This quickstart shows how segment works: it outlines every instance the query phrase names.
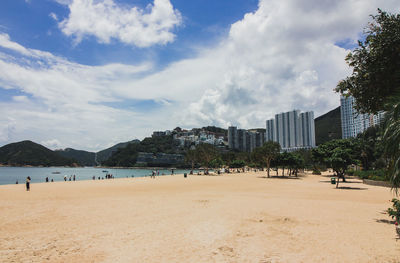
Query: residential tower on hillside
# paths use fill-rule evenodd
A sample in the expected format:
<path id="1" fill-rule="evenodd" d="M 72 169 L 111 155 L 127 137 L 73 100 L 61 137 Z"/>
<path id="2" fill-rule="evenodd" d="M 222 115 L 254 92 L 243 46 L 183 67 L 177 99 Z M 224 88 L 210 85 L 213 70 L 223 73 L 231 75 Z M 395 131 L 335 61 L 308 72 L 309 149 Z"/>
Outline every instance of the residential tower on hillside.
<path id="1" fill-rule="evenodd" d="M 380 124 L 383 120 L 384 116 L 384 112 L 380 112 L 376 115 L 372 114 L 364 114 L 360 113 L 354 108 L 355 104 L 355 99 L 351 96 L 347 97 L 341 96 L 340 101 L 341 104 L 340 108 L 341 114 L 342 138 L 344 139 L 348 138 L 355 137 L 360 133 L 361 133 L 370 127 L 376 125 Z"/>
<path id="2" fill-rule="evenodd" d="M 306 148 L 311 148 L 315 147 L 315 134 L 314 115 L 313 111 L 305 112 L 302 113 L 298 110 L 293 110 L 293 111 L 282 113 L 276 114 L 274 119 L 266 120 L 266 141 L 274 141 L 278 142 L 281 146 L 282 150 L 287 151 L 292 151 L 297 149 Z"/>
<path id="3" fill-rule="evenodd" d="M 236 126 L 230 126 L 228 129 L 228 141 L 229 149 L 234 150 L 246 152 L 251 152 L 256 148 L 262 146 L 265 141 L 265 134 L 266 133 L 255 130 L 251 130 L 239 129 L 238 130 Z"/>

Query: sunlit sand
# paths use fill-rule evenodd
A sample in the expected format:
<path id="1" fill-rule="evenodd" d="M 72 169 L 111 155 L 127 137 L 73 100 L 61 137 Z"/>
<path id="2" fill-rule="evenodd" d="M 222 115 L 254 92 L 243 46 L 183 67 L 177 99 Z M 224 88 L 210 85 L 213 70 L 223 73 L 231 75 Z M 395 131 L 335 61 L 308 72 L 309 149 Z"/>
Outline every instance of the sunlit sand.
<path id="1" fill-rule="evenodd" d="M 216 176 L 191 176 L 185 178 L 181 175 L 159 177 L 155 179 L 141 178 L 32 184 L 30 192 L 26 192 L 23 184 L 0 186 L 0 262 L 400 262 L 400 243 L 397 239 L 395 228 L 384 210 L 391 206 L 392 194 L 388 188 L 365 185 L 353 179 L 351 183 L 343 184 L 344 189 L 335 189 L 327 177 L 308 174 L 298 179 L 265 178 L 265 172 Z"/>

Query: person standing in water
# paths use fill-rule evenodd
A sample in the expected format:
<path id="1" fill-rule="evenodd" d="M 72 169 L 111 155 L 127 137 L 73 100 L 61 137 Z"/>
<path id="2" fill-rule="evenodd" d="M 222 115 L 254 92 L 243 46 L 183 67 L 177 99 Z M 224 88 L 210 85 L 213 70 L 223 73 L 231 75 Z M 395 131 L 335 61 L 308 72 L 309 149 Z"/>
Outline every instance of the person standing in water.
<path id="1" fill-rule="evenodd" d="M 26 179 L 26 190 L 29 191 L 30 191 L 30 184 L 31 178 L 28 176 Z"/>

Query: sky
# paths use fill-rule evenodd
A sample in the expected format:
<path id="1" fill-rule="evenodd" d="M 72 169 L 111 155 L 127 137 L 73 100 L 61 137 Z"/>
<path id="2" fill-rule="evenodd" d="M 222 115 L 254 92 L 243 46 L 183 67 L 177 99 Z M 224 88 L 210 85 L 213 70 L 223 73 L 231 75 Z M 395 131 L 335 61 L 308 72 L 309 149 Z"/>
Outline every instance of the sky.
<path id="1" fill-rule="evenodd" d="M 265 127 L 265 121 L 278 113 L 296 109 L 303 111 L 313 111 L 316 117 L 340 106 L 339 95 L 333 91 L 339 81 L 352 73 L 344 60 L 347 53 L 357 46 L 357 40 L 362 39 L 364 29 L 378 8 L 394 13 L 400 13 L 400 1 L 394 0 L 215 0 L 2 0 L 0 4 L 0 146 L 23 140 L 32 140 L 51 149 L 70 148 L 93 151 L 102 150 L 117 143 L 150 136 L 154 130 L 168 130 L 176 127 L 189 128 L 213 125 L 225 128 L 231 125 L 246 128 Z"/>

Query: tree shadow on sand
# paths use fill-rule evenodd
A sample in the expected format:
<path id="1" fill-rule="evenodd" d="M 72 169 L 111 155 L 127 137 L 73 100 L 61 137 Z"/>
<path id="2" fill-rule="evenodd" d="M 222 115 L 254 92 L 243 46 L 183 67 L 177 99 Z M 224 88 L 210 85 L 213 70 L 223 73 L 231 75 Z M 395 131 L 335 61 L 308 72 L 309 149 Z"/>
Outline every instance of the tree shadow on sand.
<path id="1" fill-rule="evenodd" d="M 256 178 L 269 179 L 292 179 L 297 180 L 301 179 L 301 176 L 296 177 L 294 176 L 269 176 L 271 177 L 263 176 L 259 176 Z"/>
<path id="2" fill-rule="evenodd" d="M 346 184 L 358 183 L 360 184 L 363 182 L 361 181 L 348 181 L 344 182 L 340 181 L 340 184 L 343 184 L 341 183 Z M 331 181 L 329 180 L 321 180 L 318 182 L 323 183 L 331 183 Z"/>
<path id="3" fill-rule="evenodd" d="M 349 190 L 368 190 L 368 188 L 354 187 L 340 186 L 334 189 Z"/>
<path id="4" fill-rule="evenodd" d="M 382 223 L 394 225 L 395 223 L 395 221 L 394 220 L 380 219 L 376 219 L 374 220 L 378 223 Z"/>

